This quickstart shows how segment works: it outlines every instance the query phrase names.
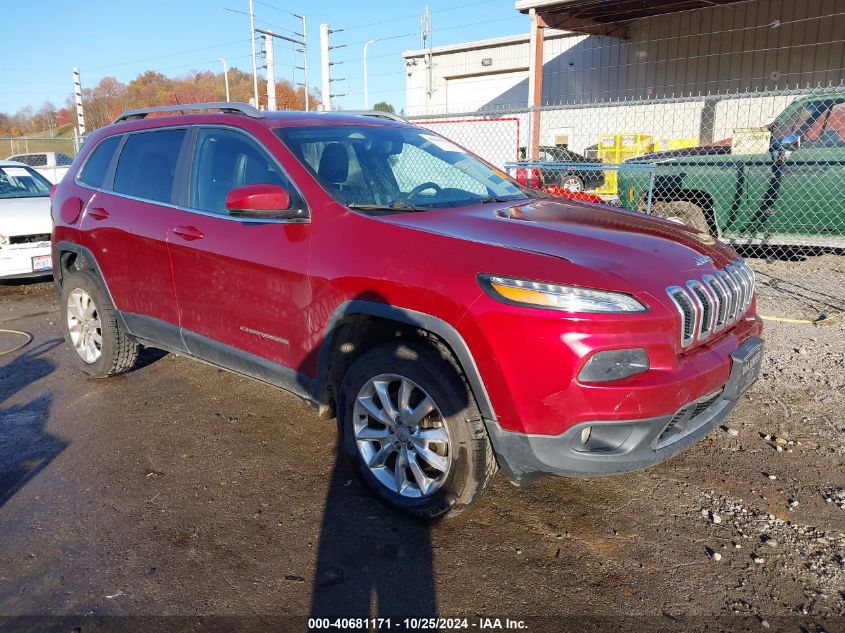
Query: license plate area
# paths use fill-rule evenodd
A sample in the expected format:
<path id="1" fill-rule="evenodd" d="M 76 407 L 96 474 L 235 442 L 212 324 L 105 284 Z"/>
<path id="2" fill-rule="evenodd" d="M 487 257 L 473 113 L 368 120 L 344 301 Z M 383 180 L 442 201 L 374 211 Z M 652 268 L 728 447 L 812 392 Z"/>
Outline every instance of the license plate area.
<path id="1" fill-rule="evenodd" d="M 733 363 L 729 380 L 725 388 L 725 397 L 734 400 L 738 398 L 754 384 L 760 375 L 764 347 L 762 339 L 756 337 L 752 337 L 731 355 Z"/>
<path id="2" fill-rule="evenodd" d="M 52 256 L 50 255 L 32 256 L 32 268 L 33 272 L 44 272 L 52 270 L 53 267 L 52 262 Z"/>

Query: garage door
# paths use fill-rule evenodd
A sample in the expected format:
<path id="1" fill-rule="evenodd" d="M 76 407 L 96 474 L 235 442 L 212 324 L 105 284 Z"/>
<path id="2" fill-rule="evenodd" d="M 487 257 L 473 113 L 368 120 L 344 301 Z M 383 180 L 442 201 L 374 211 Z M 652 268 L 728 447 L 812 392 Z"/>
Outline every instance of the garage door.
<path id="1" fill-rule="evenodd" d="M 487 106 L 525 106 L 528 98 L 528 83 L 527 72 L 523 71 L 516 72 L 447 79 L 447 107 L 450 112 L 468 112 L 477 110 Z"/>

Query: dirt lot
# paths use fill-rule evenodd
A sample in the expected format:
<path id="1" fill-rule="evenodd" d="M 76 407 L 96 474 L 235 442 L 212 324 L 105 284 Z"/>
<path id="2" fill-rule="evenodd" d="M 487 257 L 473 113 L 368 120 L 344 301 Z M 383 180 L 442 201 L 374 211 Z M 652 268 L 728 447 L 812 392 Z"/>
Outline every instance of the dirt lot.
<path id="1" fill-rule="evenodd" d="M 335 463 L 335 429 L 296 398 L 262 384 L 172 355 L 146 353 L 143 366 L 120 379 L 89 381 L 74 369 L 56 323 L 57 302 L 49 284 L 0 285 L 0 328 L 26 329 L 35 340 L 21 351 L 0 357 L 0 615 L 262 615 L 302 628 L 307 614 L 355 616 L 378 615 L 532 617 L 529 629 L 560 629 L 568 622 L 586 631 L 585 619 L 622 630 L 725 628 L 731 623 L 741 630 L 845 631 L 845 417 L 845 318 L 821 326 L 768 322 L 768 354 L 763 374 L 728 423 L 683 455 L 649 471 L 613 478 L 586 480 L 548 479 L 520 490 L 501 478 L 480 505 L 456 518 L 428 526 L 394 516 L 369 498 L 344 463 Z M 25 620 L 0 619 L 0 629 L 21 626 Z M 0 350 L 13 346 L 12 336 L 0 334 Z"/>

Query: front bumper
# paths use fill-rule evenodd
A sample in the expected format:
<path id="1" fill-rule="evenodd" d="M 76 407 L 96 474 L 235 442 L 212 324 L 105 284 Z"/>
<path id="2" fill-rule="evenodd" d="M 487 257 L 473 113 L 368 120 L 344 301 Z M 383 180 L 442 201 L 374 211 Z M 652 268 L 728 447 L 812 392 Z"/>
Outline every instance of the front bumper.
<path id="1" fill-rule="evenodd" d="M 673 414 L 650 418 L 619 421 L 594 421 L 577 423 L 559 436 L 525 434 L 503 430 L 494 420 L 485 422 L 500 467 L 513 482 L 525 484 L 547 474 L 582 477 L 603 476 L 645 469 L 675 456 L 702 438 L 730 414 L 742 393 L 755 381 L 759 373 L 763 341 L 753 336 L 732 354 L 733 362 L 729 380 L 723 387 L 712 393 L 686 404 Z"/>

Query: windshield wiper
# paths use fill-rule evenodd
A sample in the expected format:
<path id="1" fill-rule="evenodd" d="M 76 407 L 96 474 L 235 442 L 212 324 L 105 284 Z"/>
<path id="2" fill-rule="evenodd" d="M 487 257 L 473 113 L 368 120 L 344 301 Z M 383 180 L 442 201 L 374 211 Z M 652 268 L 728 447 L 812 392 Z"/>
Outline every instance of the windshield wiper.
<path id="1" fill-rule="evenodd" d="M 395 201 L 387 204 L 373 204 L 351 203 L 345 205 L 349 208 L 354 210 L 369 211 L 376 211 L 380 210 L 397 211 L 421 212 L 426 210 L 402 201 Z"/>
<path id="2" fill-rule="evenodd" d="M 510 202 L 521 199 L 525 196 L 514 196 L 504 197 L 488 196 L 479 200 L 477 204 L 495 203 Z"/>

